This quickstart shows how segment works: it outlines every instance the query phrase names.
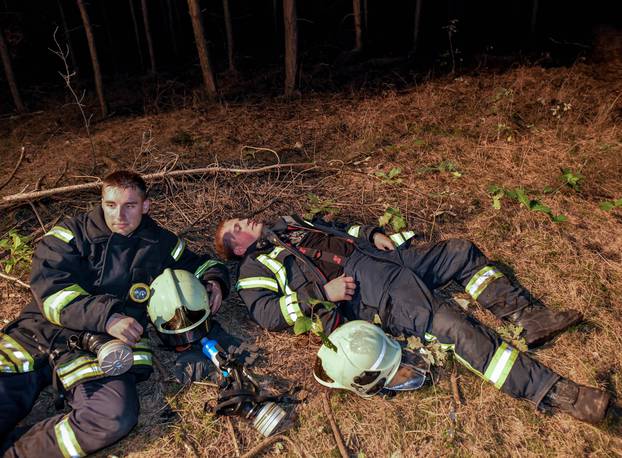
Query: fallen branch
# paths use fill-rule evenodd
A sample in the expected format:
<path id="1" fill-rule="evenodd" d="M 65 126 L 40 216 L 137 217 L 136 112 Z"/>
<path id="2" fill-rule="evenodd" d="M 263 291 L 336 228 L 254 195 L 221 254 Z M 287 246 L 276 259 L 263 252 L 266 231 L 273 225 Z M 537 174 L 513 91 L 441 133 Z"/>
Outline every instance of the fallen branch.
<path id="1" fill-rule="evenodd" d="M 333 434 L 339 450 L 340 454 L 342 458 L 348 458 L 349 454 L 344 442 L 341 434 L 332 412 L 330 404 L 330 394 L 327 390 L 323 394 L 322 399 L 323 407 L 326 415 L 330 423 Z"/>
<path id="2" fill-rule="evenodd" d="M 450 380 L 451 384 L 452 396 L 455 404 L 458 406 L 463 404 L 461 397 L 459 388 L 458 383 L 458 378 L 456 366 L 455 361 L 452 368 Z"/>
<path id="3" fill-rule="evenodd" d="M 30 289 L 30 285 L 17 278 L 0 272 L 0 278 L 2 278 L 9 281 L 14 282 L 23 287 L 23 288 Z"/>
<path id="4" fill-rule="evenodd" d="M 24 156 L 25 151 L 25 147 L 23 145 L 22 147 L 20 156 L 13 170 L 7 179 L 0 185 L 0 189 L 4 188 L 11 180 L 20 166 Z"/>
<path id="5" fill-rule="evenodd" d="M 210 167 L 194 169 L 169 171 L 143 175 L 144 181 L 151 181 L 159 179 L 179 176 L 204 174 L 223 173 L 246 174 L 258 173 L 285 168 L 296 168 L 309 167 L 314 170 L 317 166 L 313 163 L 285 163 L 256 168 L 238 168 Z M 1 204 L 11 204 L 19 202 L 34 200 L 53 195 L 96 189 L 101 186 L 101 179 L 97 181 L 83 184 L 72 185 L 40 191 L 25 193 L 21 193 L 2 197 Z"/>
<path id="6" fill-rule="evenodd" d="M 236 457 L 240 457 L 240 452 L 237 440 L 231 419 L 228 415 L 225 419 L 225 420 L 232 442 L 234 446 L 235 454 Z"/>
<path id="7" fill-rule="evenodd" d="M 275 435 L 267 438 L 254 447 L 245 454 L 240 457 L 243 458 L 252 458 L 261 452 L 266 448 L 278 442 L 285 442 L 295 451 L 298 456 L 303 456 L 299 449 L 293 441 L 287 437 L 283 435 Z"/>

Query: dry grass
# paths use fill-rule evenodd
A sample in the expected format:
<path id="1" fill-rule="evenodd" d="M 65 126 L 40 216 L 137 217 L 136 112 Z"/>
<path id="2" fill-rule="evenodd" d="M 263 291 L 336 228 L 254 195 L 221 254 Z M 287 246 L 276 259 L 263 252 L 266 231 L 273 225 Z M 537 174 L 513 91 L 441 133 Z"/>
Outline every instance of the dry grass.
<path id="1" fill-rule="evenodd" d="M 95 146 L 111 160 L 145 171 L 234 162 L 251 166 L 275 161 L 275 154 L 261 150 L 250 156 L 242 154 L 244 145 L 274 149 L 282 161 L 317 160 L 325 164 L 322 170 L 250 176 L 210 176 L 170 180 L 154 185 L 154 218 L 173 231 L 185 231 L 194 249 L 210 250 L 212 232 L 220 219 L 231 214 L 245 215 L 273 201 L 262 217 L 307 210 L 307 193 L 337 202 L 342 218 L 374 224 L 387 206 L 397 207 L 424 241 L 461 236 L 475 241 L 491 258 L 509 265 L 520 282 L 552 307 L 576 308 L 588 316 L 588 322 L 566 333 L 551 346 L 537 352 L 537 359 L 579 382 L 605 387 L 620 396 L 622 283 L 622 210 L 604 212 L 597 207 L 602 200 L 622 197 L 622 74 L 580 63 L 568 69 L 517 68 L 501 75 L 466 76 L 429 82 L 406 91 L 368 95 L 312 96 L 299 101 L 213 107 L 205 111 L 185 110 L 135 119 L 114 119 L 95 126 Z M 455 433 L 450 418 L 451 394 L 446 376 L 434 386 L 389 400 L 363 400 L 347 393 L 332 393 L 332 407 L 348 447 L 359 456 L 612 456 L 622 454 L 620 438 L 564 416 L 549 417 L 535 412 L 529 404 L 511 399 L 465 371 L 460 371 L 460 385 L 467 402 L 458 408 Z M 133 456 L 235 456 L 235 446 L 225 421 L 203 413 L 203 403 L 216 395 L 215 389 L 200 384 L 183 391 L 167 381 L 167 374 L 156 373 L 143 387 L 141 421 L 130 437 L 100 453 Z M 221 321 L 227 330 L 259 344 L 263 352 L 254 369 L 265 384 L 276 387 L 302 384 L 309 397 L 297 408 L 298 422 L 288 434 L 304 452 L 313 456 L 339 456 L 321 405 L 320 389 L 311 376 L 311 363 L 319 343 L 310 338 L 268 333 L 249 322 L 236 295 L 227 302 Z M 57 114 L 47 114 L 7 128 L 1 146 L 0 168 L 11 170 L 20 144 L 27 144 L 28 162 L 3 192 L 7 194 L 35 184 L 38 175 L 45 172 L 44 186 L 54 182 L 68 162 L 65 180 L 89 168 L 88 142 L 78 129 L 55 123 Z M 500 211 L 492 208 L 487 186 L 525 187 L 555 211 L 568 216 L 568 222 L 558 224 L 505 199 Z M 37 209 L 48 224 L 59 213 L 71 214 L 88 208 L 97 200 L 94 194 L 53 200 Z M 28 297 L 8 283 L 0 284 L 1 319 L 14 316 Z M 2 217 L 3 228 L 16 226 L 27 232 L 37 227 L 30 209 L 24 208 Z M 242 454 L 261 439 L 245 422 L 234 420 L 235 439 Z M 586 176 L 580 194 L 561 184 L 559 167 L 568 167 Z M 438 164 L 450 160 L 463 174 L 458 178 L 448 173 L 421 173 L 421 168 Z M 401 166 L 401 185 L 386 185 L 372 174 Z M 296 456 L 285 444 L 267 449 L 266 456 Z M 571 107 L 556 117 L 553 110 L 565 102 Z M 166 367 L 174 356 L 162 351 L 160 357 Z M 497 323 L 480 310 L 475 313 L 489 323 Z M 542 194 L 548 185 L 558 190 Z"/>

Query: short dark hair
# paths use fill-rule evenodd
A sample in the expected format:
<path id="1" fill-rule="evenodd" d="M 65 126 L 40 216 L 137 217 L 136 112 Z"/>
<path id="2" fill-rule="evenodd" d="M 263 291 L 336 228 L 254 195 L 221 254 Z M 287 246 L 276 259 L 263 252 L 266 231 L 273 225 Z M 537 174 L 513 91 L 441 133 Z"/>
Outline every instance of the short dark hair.
<path id="1" fill-rule="evenodd" d="M 107 175 L 103 180 L 102 191 L 109 186 L 123 188 L 123 189 L 132 188 L 136 189 L 140 191 L 143 199 L 147 199 L 147 189 L 145 181 L 138 173 L 127 170 L 117 170 Z"/>

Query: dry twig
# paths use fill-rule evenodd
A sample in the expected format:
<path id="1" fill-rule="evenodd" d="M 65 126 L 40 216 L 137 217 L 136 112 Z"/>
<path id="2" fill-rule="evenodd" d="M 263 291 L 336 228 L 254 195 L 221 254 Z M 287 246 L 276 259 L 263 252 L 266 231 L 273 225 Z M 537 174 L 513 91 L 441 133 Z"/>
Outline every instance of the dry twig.
<path id="1" fill-rule="evenodd" d="M 226 417 L 225 418 L 225 422 L 227 426 L 227 428 L 231 437 L 232 442 L 234 446 L 235 452 L 235 456 L 238 457 L 240 456 L 240 451 L 234 428 L 230 417 L 228 416 Z"/>
<path id="2" fill-rule="evenodd" d="M 144 181 L 150 181 L 177 176 L 219 173 L 249 174 L 265 172 L 285 168 L 298 168 L 307 167 L 311 170 L 316 168 L 315 163 L 288 163 L 286 164 L 279 164 L 256 168 L 238 168 L 210 167 L 194 169 L 169 171 L 149 174 L 143 176 Z M 34 200 L 53 195 L 93 189 L 97 189 L 102 184 L 100 179 L 90 183 L 72 185 L 35 192 L 17 194 L 3 197 L 2 204 L 11 204 L 30 200 Z"/>
<path id="3" fill-rule="evenodd" d="M 322 398 L 322 402 L 325 413 L 330 423 L 332 431 L 340 453 L 342 458 L 348 458 L 349 454 L 344 442 L 341 434 L 337 424 L 334 418 L 330 404 L 330 394 L 328 391 L 324 391 Z"/>
<path id="4" fill-rule="evenodd" d="M 14 282 L 23 287 L 23 288 L 30 289 L 30 285 L 17 278 L 0 272 L 0 278 L 2 278 L 9 281 Z"/>
<path id="5" fill-rule="evenodd" d="M 11 180 L 20 166 L 24 156 L 25 151 L 25 147 L 23 146 L 22 145 L 20 156 L 14 168 L 8 178 L 1 184 L 0 185 L 0 189 L 4 188 Z"/>
<path id="6" fill-rule="evenodd" d="M 278 442 L 282 441 L 287 443 L 295 452 L 299 456 L 303 456 L 299 449 L 293 441 L 287 437 L 283 435 L 275 435 L 267 438 L 258 444 L 246 453 L 240 457 L 243 458 L 253 458 L 263 450 L 268 447 Z"/>

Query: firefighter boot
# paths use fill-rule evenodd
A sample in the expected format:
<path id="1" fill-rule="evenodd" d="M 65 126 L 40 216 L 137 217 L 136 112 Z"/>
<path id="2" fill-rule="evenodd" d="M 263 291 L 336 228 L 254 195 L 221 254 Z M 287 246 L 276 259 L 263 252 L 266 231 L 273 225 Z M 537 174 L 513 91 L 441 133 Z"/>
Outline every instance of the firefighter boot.
<path id="1" fill-rule="evenodd" d="M 526 343 L 529 348 L 537 347 L 547 342 L 566 329 L 581 322 L 583 318 L 582 314 L 575 310 L 554 311 L 540 304 L 532 304 L 506 317 L 510 322 L 523 327 L 523 334 L 520 336 L 524 338 Z"/>
<path id="2" fill-rule="evenodd" d="M 550 390 L 545 396 L 542 402 L 547 407 L 551 408 L 556 411 L 564 412 L 579 420 L 589 423 L 596 424 L 604 420 L 611 400 L 610 394 L 602 390 L 577 384 L 568 379 L 561 378 Z"/>

